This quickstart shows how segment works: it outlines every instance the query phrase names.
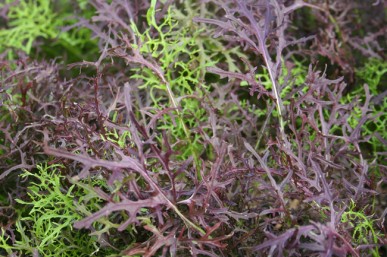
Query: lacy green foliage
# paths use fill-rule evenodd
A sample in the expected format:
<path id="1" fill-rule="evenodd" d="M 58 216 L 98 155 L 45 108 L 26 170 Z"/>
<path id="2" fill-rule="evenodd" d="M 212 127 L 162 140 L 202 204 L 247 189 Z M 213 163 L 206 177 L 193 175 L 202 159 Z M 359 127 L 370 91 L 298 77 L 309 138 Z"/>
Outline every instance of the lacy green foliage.
<path id="1" fill-rule="evenodd" d="M 50 1 L 44 0 L 37 0 L 35 1 L 22 1 L 18 4 L 11 6 L 8 15 L 9 23 L 8 21 L 9 28 L 0 30 L 0 42 L 2 42 L 0 46 L 0 51 L 4 51 L 5 48 L 10 47 L 21 50 L 29 54 L 33 43 L 37 37 L 54 38 L 58 33 L 56 28 L 59 24 L 59 21 L 56 16 L 52 11 L 50 7 Z M 13 3 L 13 0 L 7 0 L 6 3 Z"/>
<path id="2" fill-rule="evenodd" d="M 387 124 L 387 113 L 383 110 L 387 110 L 387 99 L 385 96 L 379 103 L 371 102 L 371 111 L 372 119 L 368 120 L 362 127 L 362 135 L 369 138 L 368 142 L 371 146 L 373 155 L 377 152 L 387 151 L 387 146 L 381 142 L 376 135 L 380 136 L 386 140 L 387 136 L 386 128 Z M 357 76 L 368 85 L 370 93 L 375 97 L 383 93 L 382 77 L 387 71 L 387 62 L 377 59 L 370 59 L 365 66 L 357 70 Z M 343 103 L 365 102 L 364 92 L 363 87 L 359 87 L 348 94 L 345 98 L 343 97 L 341 101 Z M 349 117 L 348 122 L 351 127 L 354 128 L 358 125 L 362 113 L 361 108 L 355 106 Z"/>
<path id="3" fill-rule="evenodd" d="M 343 213 L 341 217 L 341 222 L 349 224 L 353 229 L 352 236 L 355 242 L 359 244 L 377 244 L 380 237 L 383 236 L 378 230 L 374 223 L 372 216 L 368 216 L 364 213 L 367 206 L 360 210 L 356 210 L 356 204 L 352 199 L 348 210 Z M 372 251 L 373 257 L 380 256 L 377 248 Z"/>
<path id="4" fill-rule="evenodd" d="M 191 32 L 188 27 L 181 27 L 173 17 L 173 12 L 170 7 L 161 24 L 157 24 L 155 18 L 156 13 L 155 8 L 156 1 L 152 1 L 151 6 L 147 13 L 147 22 L 149 27 L 145 32 L 140 33 L 135 24 L 131 24 L 132 28 L 139 40 L 138 45 L 133 45 L 134 48 L 140 48 L 140 53 L 146 56 L 151 56 L 158 64 L 161 68 L 165 81 L 160 80 L 160 76 L 147 68 L 135 69 L 135 73 L 131 78 L 140 79 L 144 82 L 139 88 L 149 90 L 150 97 L 156 110 L 161 110 L 167 107 L 178 108 L 176 112 L 178 119 L 175 125 L 171 119 L 171 115 L 163 115 L 164 121 L 158 123 L 158 129 L 170 131 L 171 139 L 175 142 L 179 142 L 180 147 L 174 150 L 181 151 L 181 156 L 184 160 L 191 155 L 198 156 L 202 150 L 200 143 L 200 137 L 198 133 L 192 133 L 191 129 L 197 127 L 198 123 L 206 120 L 205 110 L 201 107 L 200 102 L 208 88 L 202 84 L 200 79 L 203 75 L 205 67 L 214 64 L 210 62 L 201 66 L 200 58 L 203 54 L 197 46 L 196 41 L 200 31 Z M 151 34 L 155 31 L 157 32 L 157 37 Z M 169 103 L 164 101 L 169 98 Z"/>
<path id="5" fill-rule="evenodd" d="M 214 17 L 214 13 L 209 10 L 204 1 L 186 0 L 181 4 L 185 7 L 173 8 L 173 18 L 177 20 L 180 25 L 185 28 L 189 28 L 191 31 L 195 31 L 195 44 L 200 53 L 198 57 L 200 64 L 199 66 L 203 69 L 202 75 L 204 79 L 205 72 L 204 70 L 206 66 L 211 66 L 214 60 L 218 63 L 226 64 L 228 68 L 228 71 L 235 72 L 241 72 L 241 67 L 245 68 L 245 64 L 239 60 L 243 59 L 247 60 L 248 56 L 240 49 L 243 48 L 239 45 L 231 47 L 225 48 L 222 42 L 217 37 L 199 36 L 197 34 L 205 31 L 205 27 L 193 22 L 192 19 L 199 15 L 202 17 Z"/>
<path id="6" fill-rule="evenodd" d="M 367 83 L 370 89 L 370 92 L 374 95 L 381 93 L 382 89 L 382 84 L 380 83 L 382 78 L 385 73 L 387 73 L 387 62 L 379 59 L 371 58 L 365 65 L 365 66 L 361 68 L 356 70 L 356 76 L 361 79 L 366 83 Z M 353 94 L 361 93 L 358 88 L 358 90 L 353 90 Z"/>
<path id="7" fill-rule="evenodd" d="M 17 239 L 11 246 L 10 239 L 2 237 L 0 243 L 2 248 L 6 250 L 9 255 L 17 253 L 31 255 L 38 253 L 44 256 L 89 256 L 94 252 L 99 250 L 96 236 L 89 236 L 88 234 L 73 230 L 72 224 L 82 216 L 77 212 L 74 202 L 77 197 L 81 201 L 84 192 L 78 187 L 74 185 L 67 188 L 64 185 L 65 177 L 59 173 L 59 168 L 63 168 L 63 166 L 56 164 L 49 166 L 46 164 L 41 164 L 37 166 L 37 172 L 33 173 L 26 171 L 20 176 L 33 181 L 28 188 L 29 200 L 23 200 L 17 199 L 16 201 L 29 209 L 29 213 L 21 213 L 20 218 L 16 223 Z M 92 209 L 97 207 L 97 201 L 89 201 L 87 207 Z"/>
<path id="8" fill-rule="evenodd" d="M 72 18 L 74 7 L 71 2 L 67 1 L 33 0 L 23 0 L 19 1 L 11 0 L 6 0 L 6 4 L 10 4 L 9 10 L 7 14 L 7 28 L 0 28 L 0 52 L 11 49 L 8 53 L 8 58 L 11 59 L 15 58 L 15 51 L 20 50 L 28 54 L 31 54 L 35 42 L 39 39 L 45 39 L 44 44 L 51 43 L 47 40 L 53 41 L 51 47 L 45 46 L 41 48 L 51 57 L 55 57 L 57 52 L 49 48 L 59 45 L 63 47 L 67 52 L 81 59 L 82 55 L 81 49 L 88 45 L 88 52 L 95 52 L 96 48 L 95 42 L 91 38 L 90 30 L 85 28 L 79 29 L 72 29 L 66 32 L 61 32 L 61 28 L 71 25 L 76 23 L 76 19 Z M 58 2 L 60 13 L 53 10 L 53 5 Z M 84 1 L 79 1 L 80 8 L 86 8 Z M 83 9 L 83 14 L 87 17 L 88 11 Z"/>
<path id="9" fill-rule="evenodd" d="M 383 83 L 386 83 L 386 80 L 382 81 L 382 77 L 387 73 L 387 62 L 382 60 L 376 59 L 370 59 L 363 68 L 358 69 L 356 75 L 367 83 L 369 87 L 371 94 L 376 97 L 380 94 L 384 93 L 383 90 L 386 90 Z M 368 121 L 363 128 L 365 136 L 373 135 L 377 133 L 386 140 L 387 138 L 387 134 L 386 130 L 387 124 L 387 114 L 385 110 L 387 110 L 387 99 L 385 96 L 380 103 L 374 103 L 372 106 L 372 113 L 374 117 L 373 120 Z M 381 143 L 376 137 L 372 136 L 370 142 L 372 145 L 374 153 L 379 149 L 383 151 L 387 151 L 387 146 Z M 360 90 L 354 90 L 348 98 L 348 101 L 353 100 L 357 94 L 358 95 L 362 93 Z M 357 111 L 355 115 L 359 112 Z"/>

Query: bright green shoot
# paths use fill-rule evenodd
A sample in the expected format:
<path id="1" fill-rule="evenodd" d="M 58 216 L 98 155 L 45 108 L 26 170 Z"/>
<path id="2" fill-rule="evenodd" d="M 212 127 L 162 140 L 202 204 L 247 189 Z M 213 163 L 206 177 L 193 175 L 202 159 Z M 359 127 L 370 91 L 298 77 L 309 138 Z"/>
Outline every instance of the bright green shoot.
<path id="1" fill-rule="evenodd" d="M 66 179 L 58 170 L 64 167 L 60 164 L 48 165 L 45 163 L 37 165 L 37 173 L 26 171 L 20 176 L 32 181 L 28 189 L 28 200 L 15 199 L 18 203 L 23 205 L 28 209 L 28 213 L 20 213 L 20 219 L 16 222 L 17 240 L 13 245 L 9 245 L 9 239 L 2 237 L 0 239 L 0 245 L 9 254 L 18 252 L 20 256 L 25 254 L 29 256 L 38 254 L 49 257 L 60 256 L 66 257 L 75 256 L 89 256 L 94 252 L 98 250 L 97 237 L 92 237 L 85 233 L 73 230 L 72 225 L 75 221 L 79 220 L 81 217 L 74 204 L 75 198 L 82 197 L 83 192 L 78 189 L 75 185 L 69 186 L 64 186 Z M 90 206 L 97 204 L 95 202 L 89 202 Z"/>
<path id="2" fill-rule="evenodd" d="M 346 212 L 344 212 L 341 218 L 341 222 L 348 223 L 353 227 L 353 232 L 352 236 L 355 241 L 360 244 L 368 244 L 373 243 L 378 244 L 378 239 L 381 235 L 380 232 L 375 231 L 374 226 L 374 220 L 372 220 L 372 216 L 366 216 L 364 212 L 366 207 L 362 210 L 358 211 L 355 210 L 356 206 L 354 201 L 351 200 L 349 208 Z M 377 248 L 372 251 L 373 256 L 376 257 L 380 256 Z"/>
<path id="3" fill-rule="evenodd" d="M 59 7 L 57 11 L 54 10 L 54 1 L 48 0 L 23 0 L 19 1 L 13 0 L 6 0 L 5 3 L 6 4 L 11 4 L 7 13 L 8 20 L 6 29 L 0 29 L 0 52 L 10 49 L 8 52 L 8 59 L 13 60 L 16 56 L 14 51 L 22 51 L 30 55 L 34 47 L 34 43 L 39 39 L 51 40 L 53 44 L 50 47 L 42 48 L 46 53 L 56 55 L 56 52 L 50 53 L 52 46 L 60 45 L 69 53 L 81 59 L 83 53 L 79 50 L 87 45 L 91 51 L 90 46 L 95 45 L 95 41 L 91 39 L 91 32 L 88 28 L 72 29 L 66 32 L 61 32 L 61 28 L 74 24 L 77 20 L 71 17 L 74 15 L 73 8 L 68 1 L 60 1 L 57 3 Z M 86 4 L 84 0 L 78 0 L 79 8 L 83 9 L 83 14 L 88 15 L 93 12 L 86 11 Z M 0 9 L 5 5 L 0 2 Z"/>
<path id="4" fill-rule="evenodd" d="M 155 11 L 156 1 L 152 0 L 151 5 L 147 13 L 147 20 L 149 28 L 141 34 L 133 22 L 132 27 L 140 41 L 138 45 L 133 45 L 134 48 L 139 48 L 140 53 L 146 56 L 151 56 L 158 64 L 162 70 L 163 74 L 162 79 L 151 70 L 147 68 L 136 69 L 132 78 L 142 80 L 143 84 L 139 87 L 148 91 L 152 100 L 156 110 L 161 110 L 167 107 L 172 107 L 176 109 L 177 119 L 175 126 L 169 114 L 163 116 L 164 121 L 158 122 L 158 129 L 170 131 L 172 144 L 176 144 L 174 150 L 181 152 L 180 156 L 183 160 L 193 155 L 196 165 L 199 165 L 199 155 L 204 150 L 200 142 L 200 136 L 196 133 L 192 133 L 191 129 L 197 126 L 199 122 L 206 119 L 205 111 L 201 108 L 199 99 L 203 97 L 207 88 L 200 80 L 204 69 L 200 65 L 201 51 L 195 43 L 195 38 L 199 35 L 198 31 L 191 33 L 188 28 L 181 28 L 177 22 L 172 17 L 172 8 L 169 9 L 161 24 L 157 24 L 155 17 L 156 9 Z M 151 36 L 151 30 L 157 30 L 157 37 Z M 207 63 L 206 66 L 212 65 L 212 63 Z M 169 98 L 169 103 L 164 100 Z"/>

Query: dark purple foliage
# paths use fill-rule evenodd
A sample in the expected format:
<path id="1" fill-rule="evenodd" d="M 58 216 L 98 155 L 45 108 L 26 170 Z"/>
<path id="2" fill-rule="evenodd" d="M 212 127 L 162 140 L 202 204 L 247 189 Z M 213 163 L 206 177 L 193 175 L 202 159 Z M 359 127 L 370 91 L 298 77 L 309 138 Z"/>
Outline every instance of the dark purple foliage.
<path id="1" fill-rule="evenodd" d="M 205 148 L 197 165 L 193 156 L 184 160 L 178 158 L 177 143 L 168 130 L 157 127 L 158 122 L 178 122 L 180 113 L 172 106 L 154 110 L 146 92 L 139 87 L 144 81 L 131 78 L 133 68 L 149 69 L 161 83 L 168 83 L 158 59 L 143 53 L 132 45 L 139 40 L 129 24 L 133 20 L 141 31 L 146 31 L 146 12 L 150 5 L 148 1 L 96 1 L 91 1 L 97 12 L 91 21 L 83 20 L 78 24 L 92 30 L 99 43 L 101 55 L 93 60 L 70 64 L 66 70 L 53 62 L 38 62 L 21 59 L 12 65 L 5 60 L 0 63 L 1 78 L 0 97 L 2 108 L 18 104 L 0 124 L 1 146 L 1 167 L 0 182 L 21 184 L 14 175 L 22 169 L 30 169 L 43 160 L 65 164 L 69 183 L 86 186 L 88 179 L 102 178 L 107 185 L 93 186 L 90 195 L 96 195 L 103 202 L 100 209 L 74 223 L 74 228 L 95 231 L 103 218 L 108 229 L 97 231 L 104 235 L 109 245 L 122 255 L 165 256 L 371 256 L 369 249 L 377 249 L 386 243 L 385 210 L 380 199 L 376 207 L 372 200 L 386 194 L 386 164 L 368 156 L 363 146 L 362 126 L 375 117 L 371 107 L 378 104 L 378 96 L 371 95 L 368 85 L 364 85 L 364 101 L 343 102 L 348 87 L 345 79 L 353 75 L 353 60 L 334 47 L 346 36 L 346 52 L 353 48 L 365 56 L 385 58 L 378 42 L 370 42 L 380 36 L 385 27 L 368 35 L 365 42 L 346 25 L 345 17 L 331 12 L 335 6 L 347 13 L 358 5 L 346 0 L 347 8 L 338 1 L 325 5 L 323 0 L 312 4 L 301 1 L 264 0 L 260 1 L 200 1 L 210 14 L 193 18 L 194 24 L 205 28 L 203 37 L 208 34 L 220 41 L 225 50 L 239 46 L 248 59 L 236 57 L 241 72 L 231 71 L 223 62 L 207 69 L 207 75 L 219 75 L 221 79 L 212 84 L 205 79 L 200 83 L 211 84 L 212 89 L 200 96 L 200 107 L 208 118 L 190 129 L 200 136 L 200 144 Z M 366 235 L 368 242 L 355 242 L 352 236 L 354 225 L 342 221 L 342 216 L 349 208 L 351 201 L 356 202 L 356 209 L 375 219 L 379 235 L 377 243 L 372 241 L 372 235 Z M 300 55 L 311 62 L 303 84 L 295 84 L 290 73 L 284 80 L 280 79 L 292 57 Z M 329 28 L 300 36 L 291 25 L 306 8 L 316 19 Z M 320 55 L 328 58 L 333 65 L 343 66 L 341 72 L 321 71 L 314 60 Z M 130 134 L 123 147 L 107 138 L 111 131 Z M 256 76 L 264 67 L 268 72 L 272 88 L 268 89 Z M 158 3 L 157 21 L 161 22 L 173 0 L 165 4 Z M 1 219 L 12 220 L 14 215 L 11 204 L 0 212 Z M 130 241 L 125 233 L 130 226 L 136 228 L 138 238 Z M 356 107 L 361 112 L 355 128 L 349 122 Z M 253 108 L 265 109 L 264 117 L 257 117 Z M 341 28 L 341 34 L 327 21 L 333 19 Z M 20 103 L 12 102 L 11 94 L 21 94 Z M 68 74 L 77 70 L 77 75 L 68 80 L 60 72 Z M 11 227 L 2 223 L 7 235 L 15 233 Z M 292 89 L 282 97 L 281 91 L 290 84 Z M 23 190 L 10 195 L 24 198 Z M 384 135 L 377 135 L 382 144 L 386 144 Z M 241 81 L 247 82 L 248 88 L 241 86 Z M 158 32 L 151 30 L 150 34 L 156 37 Z M 335 32 L 337 37 L 326 36 Z M 383 151 L 378 157 L 387 155 Z"/>

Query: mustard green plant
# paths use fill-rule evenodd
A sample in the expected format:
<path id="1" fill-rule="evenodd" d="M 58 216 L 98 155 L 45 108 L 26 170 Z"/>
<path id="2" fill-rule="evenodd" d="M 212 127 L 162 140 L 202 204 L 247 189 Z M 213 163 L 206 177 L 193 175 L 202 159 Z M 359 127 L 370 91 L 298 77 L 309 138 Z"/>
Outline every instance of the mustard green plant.
<path id="1" fill-rule="evenodd" d="M 90 236 L 86 233 L 72 229 L 72 224 L 81 218 L 81 214 L 74 204 L 75 200 L 83 201 L 85 193 L 81 188 L 75 185 L 65 186 L 66 177 L 60 174 L 59 169 L 64 167 L 59 164 L 48 165 L 47 163 L 37 164 L 37 172 L 24 171 L 21 178 L 28 178 L 31 182 L 28 188 L 28 200 L 15 199 L 16 201 L 27 209 L 27 213 L 21 212 L 16 224 L 17 239 L 15 243 L 10 244 L 10 239 L 2 236 L 0 240 L 0 245 L 9 255 L 18 253 L 19 254 L 50 256 L 90 256 L 95 252 L 99 251 L 99 245 L 97 241 L 97 236 Z M 98 207 L 98 201 L 90 200 L 85 208 L 85 212 L 88 208 L 92 209 Z"/>
<path id="2" fill-rule="evenodd" d="M 199 36 L 199 32 L 191 32 L 188 27 L 181 27 L 173 17 L 173 11 L 170 7 L 163 20 L 160 24 L 156 24 L 155 13 L 156 1 L 151 1 L 151 6 L 147 13 L 147 21 L 149 28 L 141 34 L 136 25 L 132 22 L 132 28 L 139 40 L 139 44 L 132 46 L 139 49 L 140 53 L 146 56 L 150 56 L 156 60 L 162 71 L 164 79 L 160 79 L 160 76 L 148 68 L 135 69 L 135 74 L 131 77 L 134 79 L 140 79 L 144 82 L 139 88 L 149 90 L 156 112 L 165 108 L 170 107 L 175 108 L 175 113 L 178 118 L 177 124 L 173 125 L 170 115 L 164 115 L 165 122 L 160 122 L 157 129 L 169 131 L 171 140 L 178 145 L 175 149 L 181 153 L 181 158 L 184 159 L 193 155 L 196 161 L 203 149 L 200 143 L 200 137 L 198 133 L 192 133 L 192 129 L 195 128 L 200 121 L 206 120 L 205 110 L 200 106 L 200 101 L 208 88 L 204 84 L 200 79 L 204 69 L 201 65 L 200 57 L 202 53 L 195 42 L 195 38 Z M 157 31 L 157 36 L 152 36 L 152 32 Z M 206 67 L 213 64 L 212 62 L 204 64 Z M 169 99 L 168 103 L 164 99 Z"/>
<path id="3" fill-rule="evenodd" d="M 349 223 L 349 225 L 353 227 L 352 237 L 354 241 L 360 244 L 377 244 L 379 239 L 382 235 L 375 226 L 372 216 L 368 216 L 364 213 L 367 206 L 360 210 L 356 210 L 356 205 L 352 198 L 348 210 L 343 213 L 341 217 L 341 222 L 345 223 Z M 371 250 L 374 257 L 378 257 L 380 256 L 377 246 L 376 248 Z"/>
<path id="4" fill-rule="evenodd" d="M 89 52 L 95 52 L 96 46 L 95 41 L 91 39 L 91 34 L 90 30 L 86 28 L 76 29 L 72 29 L 61 33 L 61 29 L 69 25 L 75 24 L 77 21 L 73 14 L 74 6 L 68 1 L 58 1 L 59 10 L 54 10 L 55 1 L 45 0 L 22 0 L 18 1 L 12 0 L 6 0 L 2 5 L 0 2 L 0 8 L 4 7 L 6 3 L 10 5 L 7 14 L 7 27 L 0 27 L 0 53 L 8 49 L 8 59 L 14 59 L 16 51 L 22 51 L 30 55 L 36 42 L 41 39 L 45 39 L 44 44 L 51 44 L 50 47 L 43 47 L 42 50 L 47 54 L 54 57 L 57 53 L 51 51 L 58 45 L 65 49 L 71 56 L 75 56 L 79 59 L 83 57 L 82 49 L 87 46 Z M 72 4 L 78 4 L 80 9 L 84 8 L 82 13 L 87 16 L 88 12 L 84 1 L 79 1 Z M 46 40 L 51 40 L 52 42 Z"/>
<path id="5" fill-rule="evenodd" d="M 360 82 L 354 90 L 341 99 L 342 104 L 358 102 L 364 104 L 366 100 L 364 88 L 362 83 L 367 84 L 370 94 L 374 96 L 373 99 L 377 99 L 379 95 L 383 94 L 383 77 L 387 72 L 387 62 L 377 59 L 370 59 L 364 66 L 356 70 L 356 75 Z M 387 151 L 387 146 L 380 141 L 379 136 L 387 140 L 387 134 L 386 130 L 387 122 L 387 113 L 383 110 L 387 110 L 387 98 L 385 97 L 375 101 L 371 101 L 370 106 L 370 113 L 372 119 L 367 120 L 361 129 L 362 136 L 370 138 L 366 144 L 369 144 L 371 149 L 371 154 L 375 156 L 377 152 Z M 359 105 L 356 105 L 348 118 L 348 123 L 353 130 L 358 124 L 361 119 L 362 111 Z M 335 129 L 340 130 L 340 128 L 332 128 Z M 383 158 L 379 158 L 380 162 Z"/>

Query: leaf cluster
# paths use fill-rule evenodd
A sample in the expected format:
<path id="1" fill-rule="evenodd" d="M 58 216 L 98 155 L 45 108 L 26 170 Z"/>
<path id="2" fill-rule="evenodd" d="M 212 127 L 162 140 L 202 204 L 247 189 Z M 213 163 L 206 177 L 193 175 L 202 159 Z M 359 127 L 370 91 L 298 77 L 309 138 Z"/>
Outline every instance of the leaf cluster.
<path id="1" fill-rule="evenodd" d="M 17 58 L 17 51 L 42 58 L 56 58 L 56 51 L 65 51 L 60 58 L 66 62 L 72 62 L 76 58 L 82 58 L 91 53 L 95 53 L 96 48 L 95 43 L 91 38 L 90 30 L 84 28 L 76 29 L 72 26 L 80 19 L 88 17 L 93 12 L 87 11 L 87 4 L 83 1 L 70 1 L 28 0 L 16 1 L 14 0 L 6 0 L 0 7 L 4 10 L 2 15 L 4 22 L 0 28 L 0 50 L 4 56 L 6 53 L 8 59 L 12 59 Z M 82 10 L 83 17 L 74 16 L 73 10 L 74 7 L 80 11 Z M 87 47 L 88 53 L 84 53 Z"/>
<path id="2" fill-rule="evenodd" d="M 10 255 L 75 256 L 379 256 L 385 254 L 386 176 L 385 83 L 386 63 L 382 48 L 383 23 L 378 21 L 365 26 L 361 21 L 370 19 L 360 13 L 360 4 L 355 1 L 312 1 L 261 0 L 257 1 L 155 1 L 78 1 L 81 19 L 63 21 L 70 13 L 56 14 L 55 4 L 68 6 L 60 1 L 6 1 L 5 16 L 9 27 L 1 32 L 5 35 L 16 29 L 27 29 L 17 20 L 25 14 L 30 24 L 35 18 L 21 7 L 28 4 L 54 17 L 52 23 L 36 26 L 31 34 L 12 34 L 21 45 L 14 44 L 29 55 L 15 53 L 0 61 L 0 111 L 0 182 L 8 186 L 0 191 L 1 253 Z M 39 45 L 40 37 L 55 41 L 67 50 L 62 54 L 71 56 L 64 62 L 54 61 L 49 53 L 52 45 Z M 87 54 L 87 46 L 98 46 L 99 54 Z M 36 57 L 39 50 L 47 53 L 46 60 Z M 377 2 L 368 9 L 377 16 Z M 1 51 L 14 51 L 9 45 L 1 45 Z M 360 25 L 357 30 L 350 26 L 350 21 Z M 307 22 L 300 24 L 298 17 L 303 17 Z M 75 27 L 82 28 L 77 32 L 71 33 Z"/>

